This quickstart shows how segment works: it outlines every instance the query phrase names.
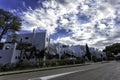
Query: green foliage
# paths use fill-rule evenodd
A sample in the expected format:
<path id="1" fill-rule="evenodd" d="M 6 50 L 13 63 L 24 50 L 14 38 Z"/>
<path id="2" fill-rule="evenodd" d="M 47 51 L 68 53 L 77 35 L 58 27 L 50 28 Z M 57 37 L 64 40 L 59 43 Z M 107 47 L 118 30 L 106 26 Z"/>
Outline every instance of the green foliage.
<path id="1" fill-rule="evenodd" d="M 38 68 L 42 68 L 56 66 L 68 65 L 77 64 L 85 63 L 84 59 L 72 60 L 62 59 L 64 60 L 50 60 L 44 61 L 30 62 L 19 62 L 15 64 L 12 64 L 0 65 L 0 72 L 3 71 L 8 71 L 21 70 L 29 69 Z"/>
<path id="2" fill-rule="evenodd" d="M 45 61 L 41 64 L 46 64 L 42 66 L 44 67 L 48 67 L 57 66 L 57 60 L 47 60 Z"/>
<path id="3" fill-rule="evenodd" d="M 35 48 L 37 47 L 31 45 L 33 44 L 30 43 L 22 42 L 18 44 L 16 49 L 21 50 L 21 54 L 20 58 L 22 59 L 22 55 L 23 56 L 28 60 L 35 58 L 37 60 L 42 60 L 45 54 L 45 49 L 41 50 L 41 51 Z"/>
<path id="4" fill-rule="evenodd" d="M 120 43 L 114 43 L 114 44 L 104 47 L 106 48 L 102 51 L 106 52 L 107 60 L 114 60 L 115 59 L 114 55 L 118 55 L 116 54 L 120 53 Z"/>
<path id="5" fill-rule="evenodd" d="M 0 70 L 1 72 L 6 71 L 10 71 L 14 70 L 14 69 L 16 65 L 14 64 L 8 64 L 10 63 L 3 65 L 0 66 Z"/>
<path id="6" fill-rule="evenodd" d="M 58 64 L 61 65 L 66 65 L 66 60 L 62 60 L 58 61 Z"/>
<path id="7" fill-rule="evenodd" d="M 92 56 L 92 61 L 95 62 L 101 62 L 102 60 L 102 58 L 97 58 L 96 56 Z"/>
<path id="8" fill-rule="evenodd" d="M 96 56 L 92 56 L 92 61 L 97 62 L 97 57 Z"/>
<path id="9" fill-rule="evenodd" d="M 80 57 L 77 57 L 75 61 L 75 64 L 85 63 L 85 59 Z"/>
<path id="10" fill-rule="evenodd" d="M 85 63 L 85 60 L 83 59 L 79 60 L 75 60 L 75 64 L 78 64 Z"/>
<path id="11" fill-rule="evenodd" d="M 47 59 L 51 60 L 52 59 L 59 59 L 59 54 L 55 54 L 55 55 L 47 53 L 45 55 Z"/>
<path id="12" fill-rule="evenodd" d="M 50 61 L 44 61 L 45 65 L 43 66 L 49 67 L 50 65 Z"/>
<path id="13" fill-rule="evenodd" d="M 120 53 L 120 43 L 116 43 L 105 47 L 105 49 L 103 51 L 107 53 L 114 53 L 115 54 Z"/>
<path id="14" fill-rule="evenodd" d="M 64 53 L 63 55 L 62 53 L 61 59 L 66 59 L 72 57 L 72 55 L 68 53 Z"/>
<path id="15" fill-rule="evenodd" d="M 120 56 L 118 56 L 114 59 L 119 60 L 120 60 Z"/>
<path id="16" fill-rule="evenodd" d="M 2 9 L 0 9 L 0 28 L 2 32 L 1 31 L 0 38 L 0 42 L 4 34 L 5 35 L 8 31 L 8 30 L 12 32 L 19 31 L 21 28 L 21 20 L 16 16 L 15 16 L 11 13 L 7 11 L 5 11 Z"/>

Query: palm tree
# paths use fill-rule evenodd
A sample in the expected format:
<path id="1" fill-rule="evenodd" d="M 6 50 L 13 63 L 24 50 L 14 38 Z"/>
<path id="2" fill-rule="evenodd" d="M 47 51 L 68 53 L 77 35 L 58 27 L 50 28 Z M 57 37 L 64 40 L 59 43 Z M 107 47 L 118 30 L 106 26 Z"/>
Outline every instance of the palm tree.
<path id="1" fill-rule="evenodd" d="M 7 11 L 5 11 L 2 9 L 0 9 L 0 31 L 1 29 L 0 38 L 0 42 L 2 38 L 8 31 L 12 32 L 15 31 L 19 31 L 21 28 L 21 20 L 16 16 L 15 16 L 11 13 Z"/>

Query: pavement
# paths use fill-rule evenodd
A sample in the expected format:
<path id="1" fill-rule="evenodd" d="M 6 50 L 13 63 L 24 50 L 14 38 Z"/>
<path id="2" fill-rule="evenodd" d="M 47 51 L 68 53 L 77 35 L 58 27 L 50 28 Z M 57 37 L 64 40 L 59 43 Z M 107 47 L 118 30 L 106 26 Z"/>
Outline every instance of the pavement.
<path id="1" fill-rule="evenodd" d="M 3 74 L 0 76 L 0 80 L 44 80 L 39 78 L 45 78 L 46 76 L 57 75 L 59 77 L 57 74 L 59 74 L 59 75 L 63 73 L 70 75 L 71 74 L 67 74 L 72 72 L 72 74 L 76 73 L 76 71 L 79 72 L 83 71 L 82 72 L 86 71 L 86 72 L 90 70 L 93 70 L 97 68 L 104 67 L 106 65 L 113 64 L 113 61 L 112 63 L 108 63 L 104 62 L 107 64 L 101 64 L 101 62 L 99 63 L 88 63 L 81 65 L 83 64 L 78 65 L 74 65 L 64 66 L 55 67 L 43 69 L 36 69 L 35 71 L 35 69 L 27 71 L 19 72 L 21 71 L 15 72 L 11 73 L 13 74 L 9 73 Z M 63 80 L 70 80 L 68 79 L 64 79 L 63 77 Z M 93 65 L 88 65 L 88 64 L 92 64 Z M 56 79 L 54 80 L 58 80 L 60 79 Z M 75 80 L 77 79 L 73 79 L 71 80 Z M 82 66 L 85 65 L 87 66 Z M 43 79 L 46 80 L 48 79 Z M 104 63 L 103 61 L 102 63 Z"/>

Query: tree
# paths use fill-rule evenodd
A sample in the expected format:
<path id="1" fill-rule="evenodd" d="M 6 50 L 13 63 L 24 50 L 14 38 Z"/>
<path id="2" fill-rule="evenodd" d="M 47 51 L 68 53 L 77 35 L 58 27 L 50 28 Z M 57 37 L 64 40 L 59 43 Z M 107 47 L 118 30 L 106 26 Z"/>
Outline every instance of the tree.
<path id="1" fill-rule="evenodd" d="M 45 53 L 45 49 L 44 49 L 40 51 L 38 49 L 35 54 L 36 59 L 39 59 L 40 62 L 40 59 L 43 60 Z"/>
<path id="2" fill-rule="evenodd" d="M 106 48 L 102 51 L 107 53 L 106 54 L 108 60 L 112 60 L 116 57 L 113 56 L 118 54 L 119 52 L 120 54 L 120 43 L 114 43 L 114 44 L 104 47 Z"/>
<path id="3" fill-rule="evenodd" d="M 64 54 L 62 54 L 61 59 L 66 59 L 72 57 L 72 54 L 67 53 L 69 52 L 64 52 Z"/>
<path id="4" fill-rule="evenodd" d="M 19 18 L 16 16 L 15 16 L 11 13 L 7 11 L 5 11 L 2 9 L 0 9 L 0 42 L 2 38 L 8 31 L 13 32 L 19 31 L 21 28 L 21 22 L 20 18 Z"/>
<path id="5" fill-rule="evenodd" d="M 88 45 L 86 43 L 86 55 L 89 60 L 90 62 L 91 60 L 91 53 L 90 53 Z"/>
<path id="6" fill-rule="evenodd" d="M 107 53 L 108 55 L 108 53 L 112 53 L 116 54 L 120 53 L 120 43 L 116 43 L 105 47 L 105 49 L 103 51 Z"/>

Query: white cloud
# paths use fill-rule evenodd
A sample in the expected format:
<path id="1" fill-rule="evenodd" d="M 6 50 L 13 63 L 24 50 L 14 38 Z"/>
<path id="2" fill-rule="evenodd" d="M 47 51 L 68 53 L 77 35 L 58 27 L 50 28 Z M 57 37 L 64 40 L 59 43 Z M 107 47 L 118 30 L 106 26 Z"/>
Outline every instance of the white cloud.
<path id="1" fill-rule="evenodd" d="M 77 1 L 71 0 L 48 0 L 50 1 L 45 1 L 41 4 L 43 4 L 43 8 L 41 8 L 39 7 L 33 10 L 30 7 L 27 11 L 20 13 L 22 14 L 21 18 L 24 20 L 23 25 L 23 29 L 27 29 L 32 30 L 33 28 L 40 27 L 38 28 L 47 30 L 48 34 L 53 35 L 51 34 L 58 32 L 55 30 L 59 27 L 67 30 L 71 30 L 73 34 L 70 36 L 65 37 L 61 38 L 59 38 L 55 41 L 69 44 L 80 44 L 88 43 L 91 45 L 102 48 L 102 47 L 104 44 L 102 46 L 94 45 L 92 44 L 98 43 L 96 42 L 102 41 L 110 37 L 110 35 L 114 36 L 117 28 L 114 28 L 115 24 L 114 20 L 116 16 L 115 13 L 116 13 L 118 8 L 120 8 L 117 3 L 120 2 L 119 0 L 81 0 L 75 0 Z M 90 18 L 85 24 L 83 24 L 79 22 L 77 14 L 83 14 Z M 55 23 L 59 20 L 60 22 L 60 24 Z M 119 38 L 116 39 L 119 40 Z M 75 38 L 70 38 L 73 37 Z M 112 4 L 113 3 L 115 4 Z M 68 18 L 70 19 L 67 19 Z M 108 42 L 109 44 L 109 41 Z"/>

